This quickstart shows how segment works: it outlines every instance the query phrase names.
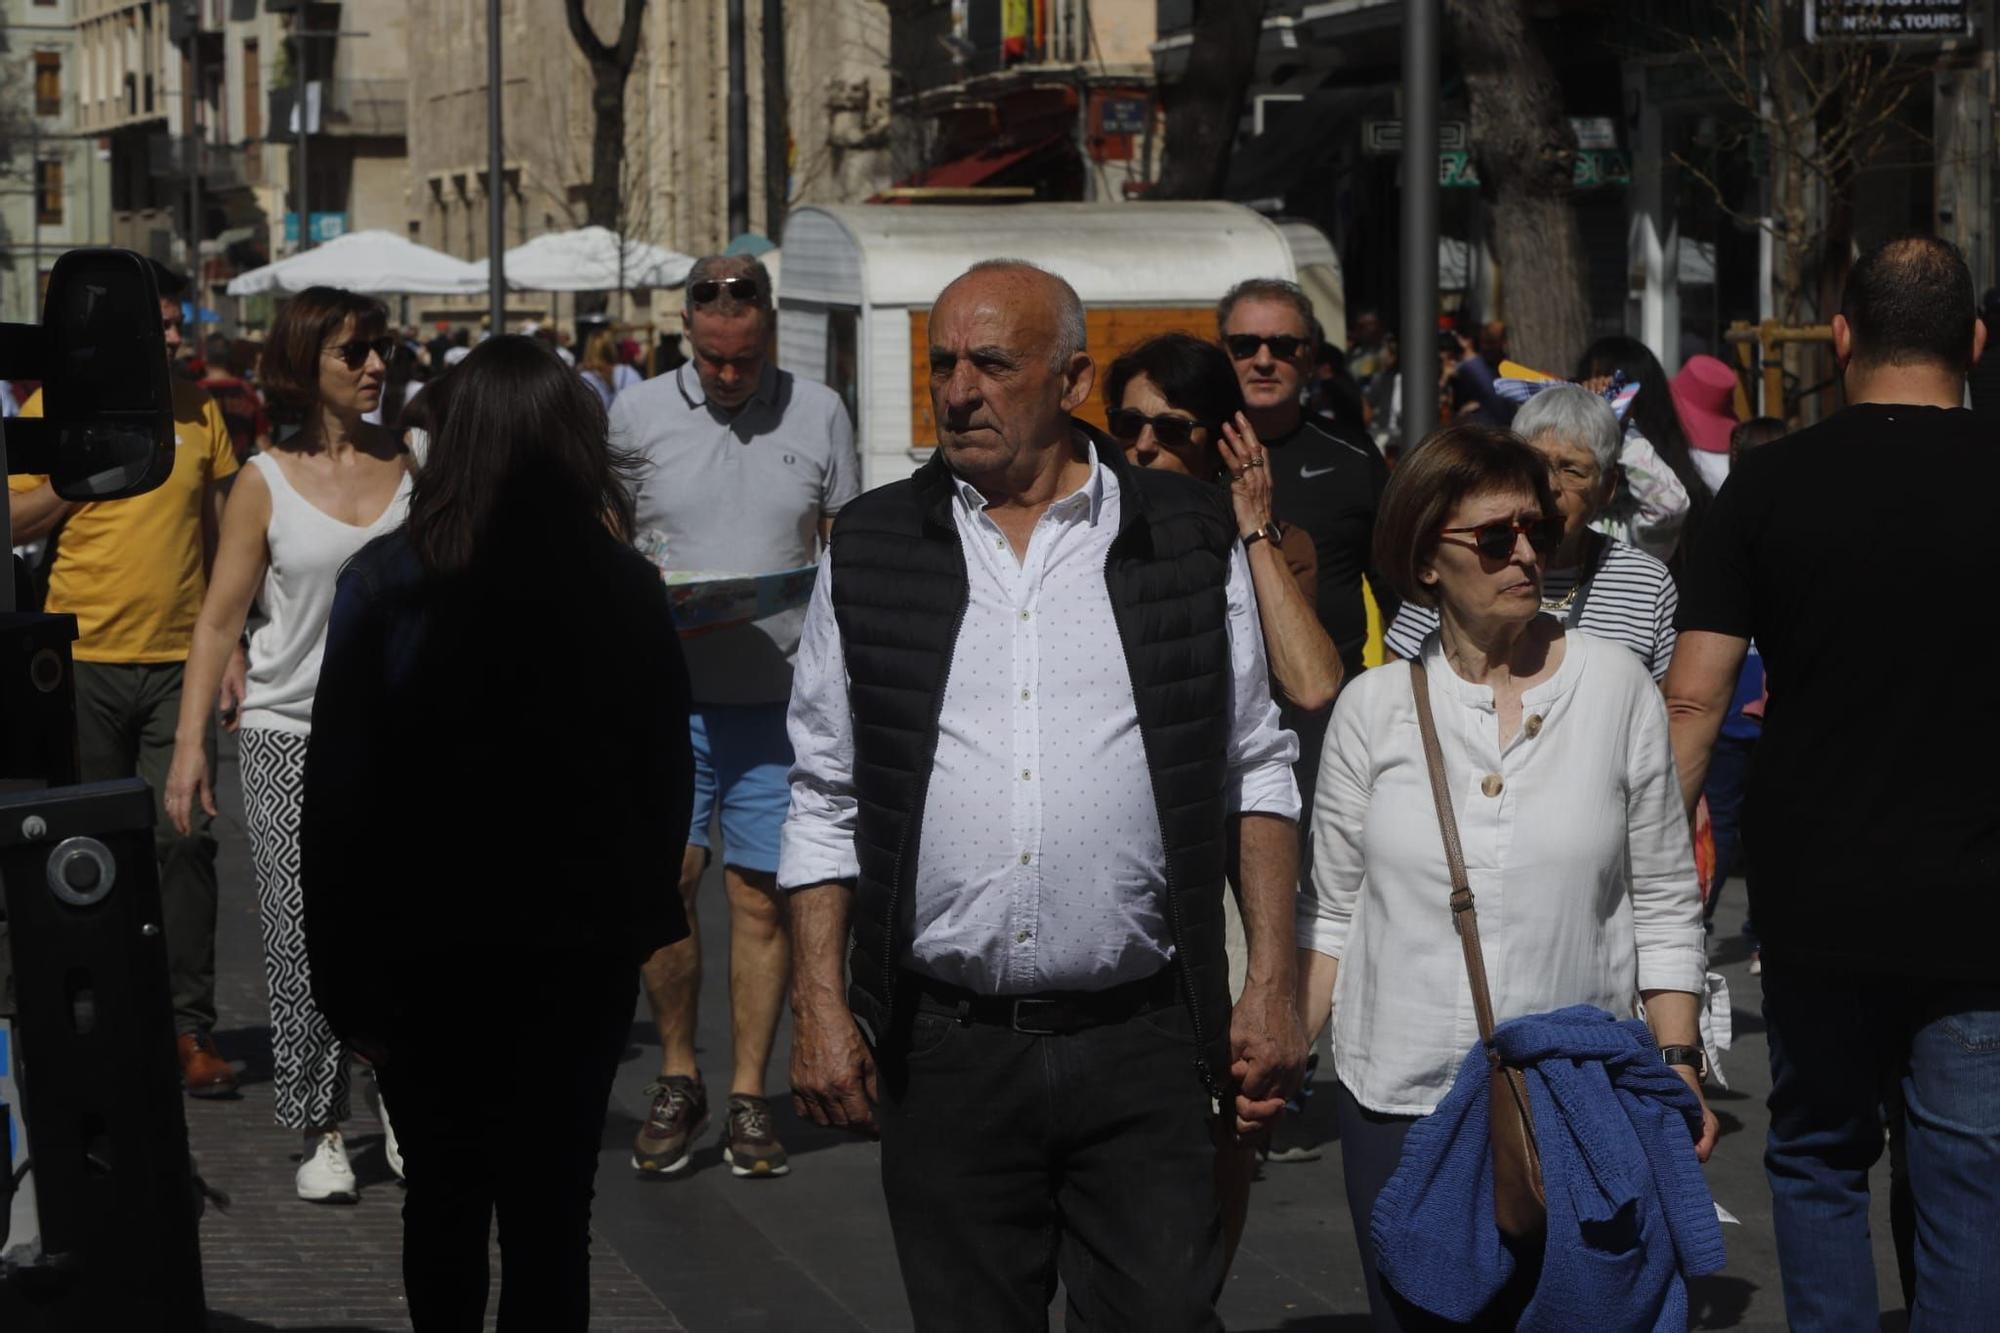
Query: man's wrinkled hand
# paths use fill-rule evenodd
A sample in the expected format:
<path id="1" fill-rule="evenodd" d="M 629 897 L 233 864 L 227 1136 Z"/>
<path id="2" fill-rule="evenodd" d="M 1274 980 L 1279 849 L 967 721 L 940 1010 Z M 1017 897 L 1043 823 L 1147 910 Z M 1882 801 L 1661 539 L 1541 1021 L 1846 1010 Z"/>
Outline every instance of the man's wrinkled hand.
<path id="1" fill-rule="evenodd" d="M 879 1134 L 873 1108 L 878 1096 L 875 1061 L 846 1005 L 838 1005 L 835 1012 L 820 1012 L 818 1008 L 796 1006 L 792 1046 L 791 1079 L 794 1107 L 798 1115 L 822 1126 L 845 1129 L 872 1138 Z"/>
<path id="2" fill-rule="evenodd" d="M 1308 1044 L 1289 985 L 1249 986 L 1234 1008 L 1231 1023 L 1232 1080 L 1236 1087 L 1235 1108 L 1236 1132 L 1240 1138 L 1252 1136 L 1271 1126 L 1302 1082 Z"/>

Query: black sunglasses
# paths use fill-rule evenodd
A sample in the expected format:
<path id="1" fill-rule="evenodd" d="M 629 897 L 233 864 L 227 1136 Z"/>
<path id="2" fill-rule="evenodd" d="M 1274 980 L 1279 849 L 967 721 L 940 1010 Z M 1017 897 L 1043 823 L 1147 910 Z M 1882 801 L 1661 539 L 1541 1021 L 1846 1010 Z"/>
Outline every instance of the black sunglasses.
<path id="1" fill-rule="evenodd" d="M 1226 336 L 1222 341 L 1232 358 L 1239 361 L 1248 360 L 1255 356 L 1261 347 L 1268 345 L 1274 357 L 1280 360 L 1290 360 L 1300 349 L 1309 345 L 1310 339 L 1289 335 L 1265 336 L 1250 334 L 1239 334 Z"/>
<path id="2" fill-rule="evenodd" d="M 1472 540 L 1456 542 L 1476 549 L 1481 556 L 1494 561 L 1503 561 L 1512 556 L 1518 536 L 1526 535 L 1532 549 L 1543 556 L 1555 550 L 1562 539 L 1563 524 L 1561 518 L 1539 518 L 1531 520 L 1500 520 L 1477 526 L 1441 529 L 1439 535 L 1441 539 L 1460 533 L 1472 533 Z"/>
<path id="3" fill-rule="evenodd" d="M 340 357 L 346 367 L 351 370 L 357 370 L 364 366 L 371 351 L 386 364 L 399 341 L 395 337 L 386 335 L 372 339 L 358 339 L 324 349 L 329 353 Z"/>
<path id="4" fill-rule="evenodd" d="M 693 283 L 688 287 L 690 302 L 695 305 L 703 305 L 715 302 L 724 292 L 733 300 L 749 303 L 757 301 L 760 296 L 760 290 L 754 279 L 739 277 L 723 279 L 705 279 Z"/>
<path id="5" fill-rule="evenodd" d="M 1191 444 L 1193 430 L 1209 427 L 1209 423 L 1173 415 L 1147 416 L 1131 408 L 1119 408 L 1108 413 L 1108 426 L 1113 437 L 1122 442 L 1136 441 L 1147 426 L 1151 426 L 1157 441 L 1169 448 L 1185 448 Z"/>

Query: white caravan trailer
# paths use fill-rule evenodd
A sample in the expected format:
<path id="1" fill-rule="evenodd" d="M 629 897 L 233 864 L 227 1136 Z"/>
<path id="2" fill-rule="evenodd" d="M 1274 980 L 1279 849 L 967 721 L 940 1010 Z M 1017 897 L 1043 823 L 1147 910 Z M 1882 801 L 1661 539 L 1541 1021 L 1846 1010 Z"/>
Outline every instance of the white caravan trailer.
<path id="1" fill-rule="evenodd" d="M 1324 233 L 1305 223 L 1272 221 L 1242 206 L 1223 202 L 954 206 L 902 205 L 799 206 L 787 215 L 778 288 L 778 349 L 781 364 L 798 375 L 826 383 L 842 395 L 855 419 L 865 488 L 907 476 L 935 444 L 927 391 L 928 311 L 940 291 L 974 262 L 999 256 L 1026 259 L 1062 275 L 1076 288 L 1089 313 L 1089 347 L 1101 370 L 1114 356 L 1145 338 L 1175 329 L 1213 338 L 1215 302 L 1235 283 L 1249 277 L 1278 277 L 1302 282 L 1335 342 L 1344 338 L 1345 314 L 1338 260 Z M 1095 399 L 1079 414 L 1102 425 L 1102 407 Z"/>

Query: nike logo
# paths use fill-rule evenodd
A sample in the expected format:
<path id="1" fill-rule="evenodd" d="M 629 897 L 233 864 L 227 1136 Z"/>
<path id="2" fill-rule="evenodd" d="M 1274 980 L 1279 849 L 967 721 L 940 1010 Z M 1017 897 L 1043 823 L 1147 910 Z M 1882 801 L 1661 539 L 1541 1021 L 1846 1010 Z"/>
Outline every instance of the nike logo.
<path id="1" fill-rule="evenodd" d="M 1301 468 L 1298 475 L 1302 480 L 1330 474 L 1338 470 L 1335 466 L 1316 469 Z"/>

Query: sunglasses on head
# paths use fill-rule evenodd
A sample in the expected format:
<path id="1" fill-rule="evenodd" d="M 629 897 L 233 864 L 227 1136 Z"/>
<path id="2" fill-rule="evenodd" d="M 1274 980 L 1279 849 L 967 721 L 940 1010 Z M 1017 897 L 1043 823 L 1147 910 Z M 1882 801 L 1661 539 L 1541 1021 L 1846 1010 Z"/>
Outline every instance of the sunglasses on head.
<path id="1" fill-rule="evenodd" d="M 397 344 L 397 338 L 385 335 L 371 339 L 358 339 L 326 348 L 328 353 L 339 357 L 349 370 L 358 370 L 364 366 L 371 351 L 386 364 Z"/>
<path id="2" fill-rule="evenodd" d="M 760 291 L 755 281 L 745 277 L 722 279 L 705 279 L 692 283 L 689 288 L 689 297 L 692 304 L 701 305 L 712 303 L 725 293 L 733 300 L 749 303 L 759 299 Z"/>
<path id="3" fill-rule="evenodd" d="M 1170 448 L 1184 448 L 1192 444 L 1192 432 L 1209 424 L 1176 415 L 1147 416 L 1134 409 L 1120 408 L 1108 413 L 1108 426 L 1113 437 L 1122 442 L 1136 441 L 1147 426 L 1151 426 L 1156 440 Z"/>
<path id="4" fill-rule="evenodd" d="M 1455 543 L 1476 549 L 1480 555 L 1490 560 L 1503 561 L 1512 556 L 1518 536 L 1526 535 L 1532 550 L 1545 555 L 1555 550 L 1561 541 L 1563 525 L 1560 518 L 1537 518 L 1530 520 L 1506 519 L 1475 526 L 1441 529 L 1439 535 L 1441 539 L 1467 533 L 1472 534 L 1471 540 L 1460 540 Z"/>
<path id="5" fill-rule="evenodd" d="M 1298 351 L 1308 345 L 1310 339 L 1290 335 L 1264 336 L 1252 334 L 1240 334 L 1224 337 L 1223 342 L 1232 358 L 1239 361 L 1250 359 L 1255 356 L 1260 348 L 1268 345 L 1274 357 L 1280 360 L 1288 360 L 1294 357 Z"/>

